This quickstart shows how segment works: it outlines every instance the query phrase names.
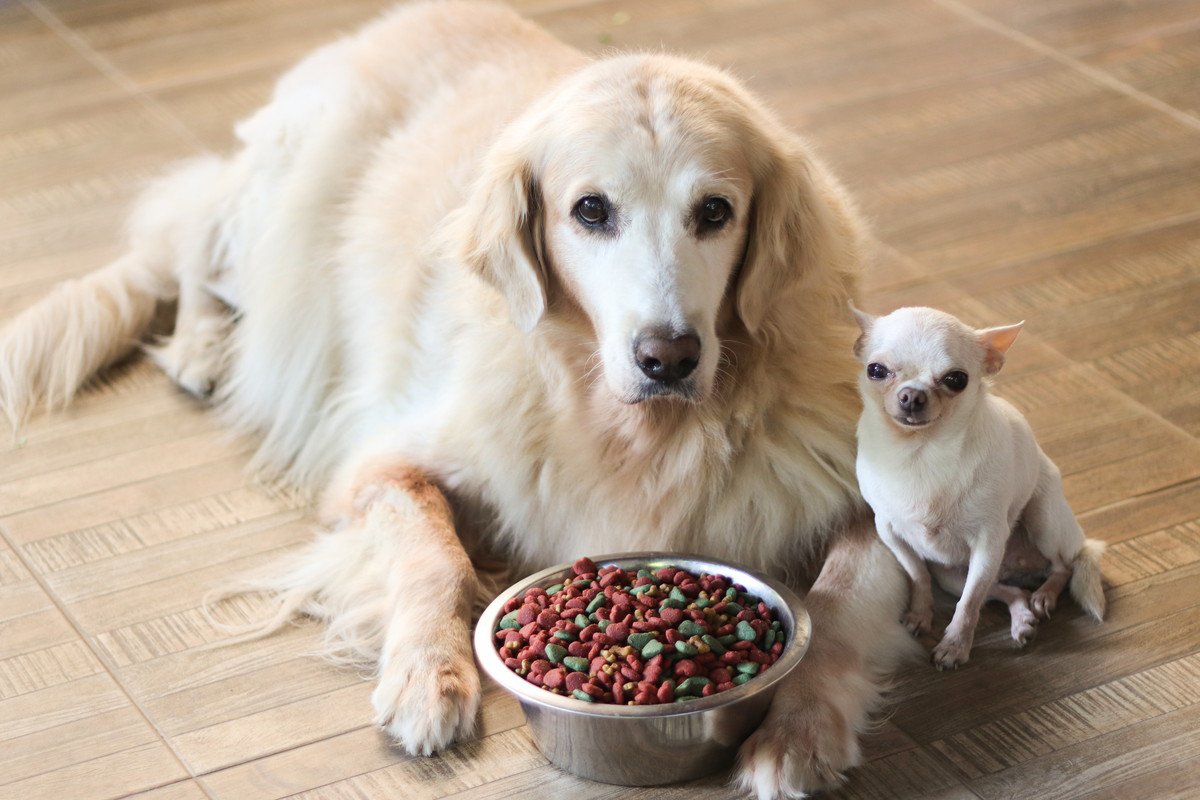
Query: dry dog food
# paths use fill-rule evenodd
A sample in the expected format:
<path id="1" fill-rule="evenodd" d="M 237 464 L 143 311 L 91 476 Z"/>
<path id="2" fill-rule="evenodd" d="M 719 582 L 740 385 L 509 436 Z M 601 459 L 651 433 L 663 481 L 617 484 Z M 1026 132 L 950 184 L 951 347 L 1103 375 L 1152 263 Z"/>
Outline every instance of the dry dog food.
<path id="1" fill-rule="evenodd" d="M 531 683 L 556 694 L 572 696 L 584 702 L 644 705 L 690 701 L 739 686 L 770 667 L 784 650 L 784 631 L 771 608 L 723 575 L 695 574 L 674 567 L 628 571 L 615 566 L 598 567 L 589 558 L 581 558 L 572 567 L 573 576 L 547 588 L 534 587 L 508 600 L 495 635 L 495 645 L 506 666 Z"/>

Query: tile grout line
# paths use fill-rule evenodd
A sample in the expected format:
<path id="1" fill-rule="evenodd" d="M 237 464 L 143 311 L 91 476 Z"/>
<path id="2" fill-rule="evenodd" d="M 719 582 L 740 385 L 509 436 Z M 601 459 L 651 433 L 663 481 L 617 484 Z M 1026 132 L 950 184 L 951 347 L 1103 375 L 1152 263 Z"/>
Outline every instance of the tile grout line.
<path id="1" fill-rule="evenodd" d="M 96 69 L 133 96 L 151 113 L 199 151 L 203 152 L 209 149 L 202 139 L 181 120 L 167 110 L 127 75 L 87 43 L 83 38 L 64 23 L 52 12 L 43 6 L 40 0 L 18 0 L 21 4 Z"/>
<path id="2" fill-rule="evenodd" d="M 154 721 L 123 680 L 111 659 L 93 642 L 93 638 L 85 634 L 78 621 L 49 585 L 41 574 L 37 571 L 24 553 L 9 535 L 4 525 L 0 524 L 0 538 L 8 547 L 66 620 L 85 645 L 105 669 L 129 702 L 168 750 L 179 765 L 189 777 L 196 781 L 206 796 L 211 799 L 214 797 L 200 776 L 196 775 L 188 762 Z"/>
<path id="3" fill-rule="evenodd" d="M 1066 66 L 1098 83 L 1169 116 L 1188 128 L 1200 132 L 1200 119 L 1179 109 L 1120 80 L 1103 70 L 1091 66 L 1086 63 L 974 9 L 963 5 L 957 0 L 932 0 L 937 4 L 962 17 L 1039 53 Z"/>

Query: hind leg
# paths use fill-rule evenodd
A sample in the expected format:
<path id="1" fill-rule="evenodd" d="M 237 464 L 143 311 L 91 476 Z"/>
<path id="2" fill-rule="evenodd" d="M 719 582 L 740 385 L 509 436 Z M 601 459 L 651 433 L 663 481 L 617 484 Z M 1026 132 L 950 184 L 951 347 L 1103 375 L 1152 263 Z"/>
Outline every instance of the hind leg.
<path id="1" fill-rule="evenodd" d="M 1015 648 L 1023 648 L 1036 634 L 1037 617 L 1030 606 L 1030 593 L 1022 589 L 997 582 L 988 588 L 986 600 L 1003 602 L 1009 608 L 1011 623 L 1011 635 Z M 933 574 L 938 584 L 946 591 L 956 595 L 961 595 L 966 582 L 966 570 L 962 568 L 952 568 L 934 564 Z"/>
<path id="2" fill-rule="evenodd" d="M 212 395 L 224 371 L 226 345 L 232 326 L 232 317 L 222 302 L 214 296 L 193 275 L 182 279 L 174 332 L 165 341 L 145 347 L 148 355 L 177 385 L 197 398 L 206 399 Z"/>
<path id="3" fill-rule="evenodd" d="M 1043 453 L 1039 480 L 1034 492 L 1022 515 L 1030 543 L 1050 561 L 1051 570 L 1045 581 L 1032 595 L 1032 608 L 1039 618 L 1048 619 L 1055 608 L 1058 598 L 1070 580 L 1072 573 L 1070 560 L 1083 547 L 1084 535 L 1064 495 L 1059 471 Z"/>

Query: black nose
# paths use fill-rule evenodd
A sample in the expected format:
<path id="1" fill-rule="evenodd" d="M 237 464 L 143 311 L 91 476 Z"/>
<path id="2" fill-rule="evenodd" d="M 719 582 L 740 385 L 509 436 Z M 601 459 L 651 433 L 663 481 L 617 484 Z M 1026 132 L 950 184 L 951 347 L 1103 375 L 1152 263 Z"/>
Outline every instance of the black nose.
<path id="1" fill-rule="evenodd" d="M 928 397 L 925 391 L 912 388 L 906 387 L 901 389 L 898 395 L 899 404 L 902 410 L 906 412 L 921 412 L 926 405 Z"/>
<path id="2" fill-rule="evenodd" d="M 634 343 L 634 358 L 642 372 L 648 377 L 658 382 L 669 383 L 684 379 L 693 372 L 699 362 L 701 347 L 700 338 L 693 333 L 673 337 L 668 334 L 652 331 L 639 336 Z"/>

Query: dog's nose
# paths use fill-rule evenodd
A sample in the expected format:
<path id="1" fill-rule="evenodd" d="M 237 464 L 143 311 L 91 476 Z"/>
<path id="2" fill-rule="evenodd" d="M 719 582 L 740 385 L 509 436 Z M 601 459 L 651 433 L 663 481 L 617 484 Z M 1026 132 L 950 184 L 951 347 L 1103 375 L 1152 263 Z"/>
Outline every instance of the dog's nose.
<path id="1" fill-rule="evenodd" d="M 664 383 L 669 383 L 682 380 L 692 373 L 698 364 L 701 350 L 700 338 L 694 333 L 687 333 L 676 337 L 660 331 L 651 331 L 639 336 L 634 343 L 634 358 L 642 372 L 651 379 Z"/>
<path id="2" fill-rule="evenodd" d="M 900 390 L 898 397 L 899 405 L 904 412 L 918 412 L 922 411 L 927 402 L 928 397 L 925 391 L 909 387 L 905 387 Z"/>

